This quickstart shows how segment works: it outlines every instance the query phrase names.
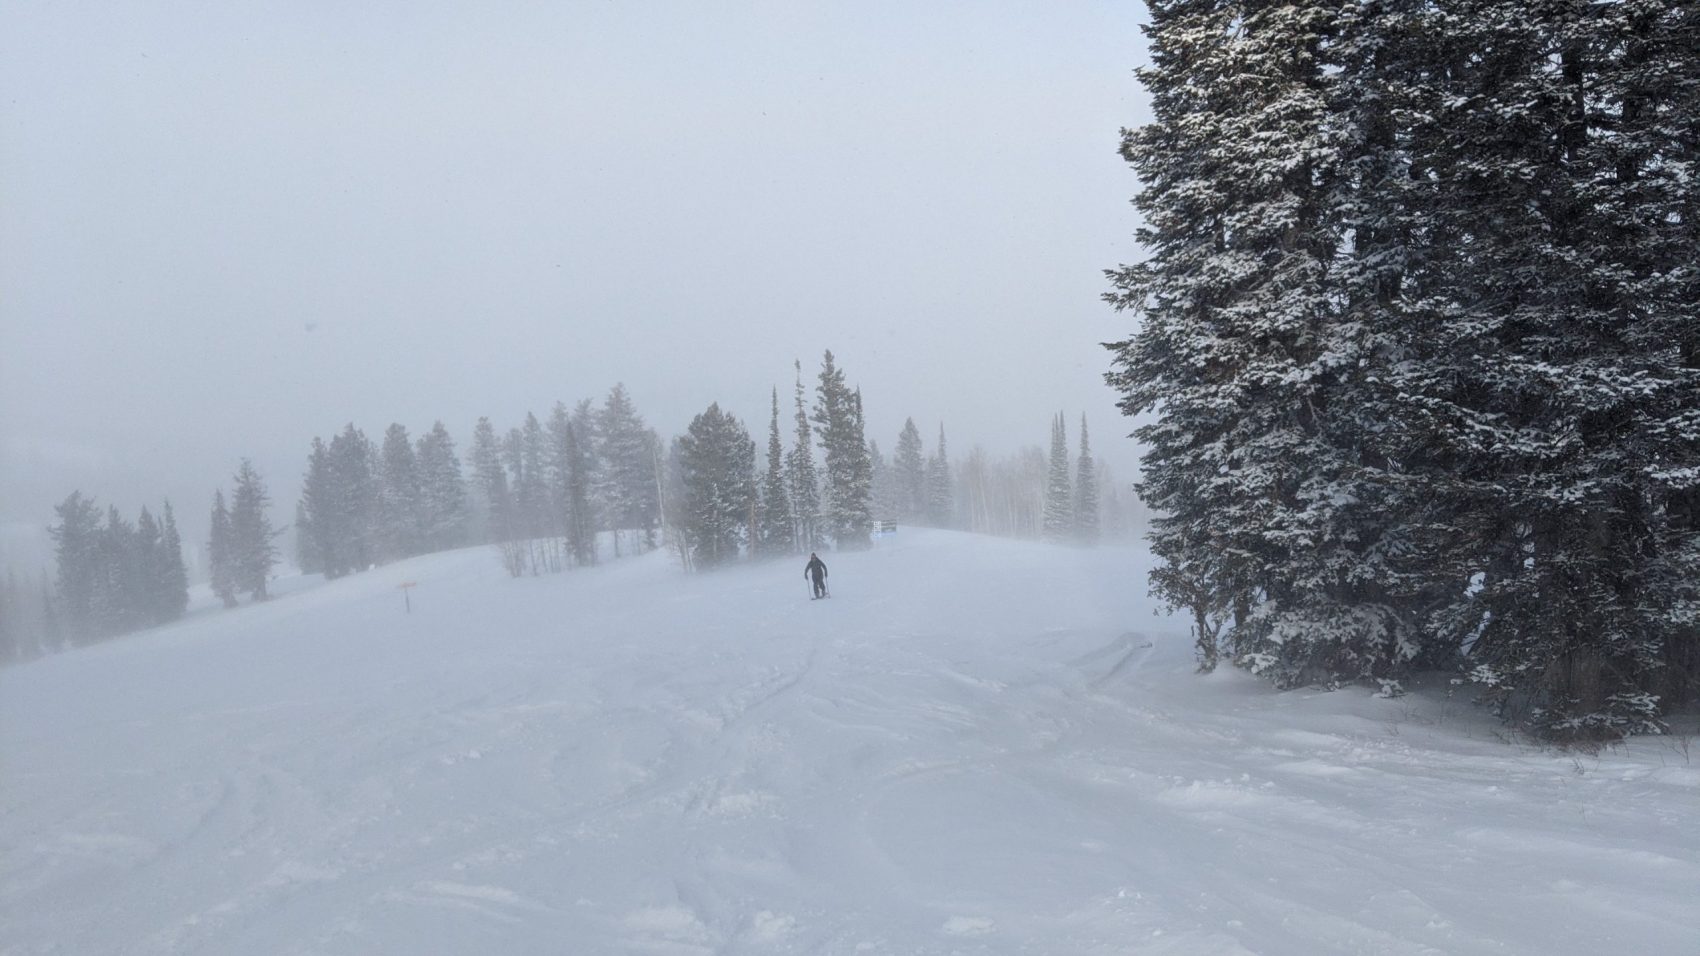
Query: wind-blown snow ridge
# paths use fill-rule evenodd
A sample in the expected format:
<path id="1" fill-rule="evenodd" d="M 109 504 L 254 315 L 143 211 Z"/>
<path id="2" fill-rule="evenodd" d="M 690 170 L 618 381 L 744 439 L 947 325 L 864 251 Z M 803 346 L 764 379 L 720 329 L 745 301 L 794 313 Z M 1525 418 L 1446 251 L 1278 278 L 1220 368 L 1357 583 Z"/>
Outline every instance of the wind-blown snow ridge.
<path id="1" fill-rule="evenodd" d="M 1151 615 L 1139 551 L 1066 548 L 907 530 L 868 554 L 830 555 L 834 599 L 810 603 L 799 560 L 686 577 L 661 553 L 569 575 L 509 580 L 485 549 L 433 556 L 290 593 L 266 605 L 220 614 L 0 672 L 0 953 L 658 953 L 1256 953 L 1260 954 L 1693 952 L 1700 937 L 1699 769 L 1676 742 L 1641 739 L 1592 759 L 1508 745 L 1485 716 L 1439 695 L 1380 700 L 1362 691 L 1276 693 L 1239 673 L 1192 677 L 1189 641 L 1176 621 Z M 416 580 L 410 616 L 395 585 Z"/>

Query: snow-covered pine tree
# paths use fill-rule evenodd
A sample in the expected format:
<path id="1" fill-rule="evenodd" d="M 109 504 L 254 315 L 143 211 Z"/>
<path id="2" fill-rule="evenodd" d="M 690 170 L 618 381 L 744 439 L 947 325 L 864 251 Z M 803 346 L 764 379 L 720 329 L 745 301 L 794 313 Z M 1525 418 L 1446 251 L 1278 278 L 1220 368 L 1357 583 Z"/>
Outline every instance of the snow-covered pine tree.
<path id="1" fill-rule="evenodd" d="M 1080 425 L 1080 446 L 1076 464 L 1073 501 L 1074 535 L 1079 542 L 1089 545 L 1097 544 L 1100 537 L 1100 523 L 1097 478 L 1090 446 L 1086 418 L 1083 412 Z"/>
<path id="2" fill-rule="evenodd" d="M 846 505 L 853 501 L 856 505 L 854 512 L 847 509 L 844 513 L 849 520 L 850 538 L 856 547 L 865 548 L 871 546 L 873 527 L 873 470 L 867 442 L 862 392 L 859 387 L 852 394 L 851 410 L 852 416 L 852 429 L 850 438 L 853 442 L 850 462 L 854 496 L 846 496 Z"/>
<path id="3" fill-rule="evenodd" d="M 106 523 L 100 534 L 100 555 L 93 611 L 93 619 L 96 636 L 105 638 L 139 627 L 145 607 L 141 569 L 143 562 L 136 528 L 123 518 L 115 506 L 108 506 Z"/>
<path id="4" fill-rule="evenodd" d="M 805 391 L 801 378 L 800 359 L 794 362 L 795 394 L 794 439 L 786 459 L 786 477 L 795 523 L 793 548 L 795 553 L 809 553 L 824 548 L 822 537 L 823 514 L 820 481 L 813 457 L 814 440 L 809 416 L 805 406 Z"/>
<path id="5" fill-rule="evenodd" d="M 717 403 L 693 419 L 685 434 L 676 441 L 685 501 L 682 532 L 687 538 L 694 566 L 706 569 L 737 559 L 741 542 L 747 540 L 750 510 L 757 494 L 754 472 L 755 444 L 737 418 L 722 412 Z"/>
<path id="6" fill-rule="evenodd" d="M 268 596 L 267 583 L 277 558 L 277 550 L 273 542 L 276 535 L 267 512 L 270 501 L 264 482 L 248 459 L 242 459 L 233 480 L 234 484 L 229 517 L 229 536 L 232 585 L 236 591 L 245 591 L 255 600 L 265 600 Z"/>
<path id="7" fill-rule="evenodd" d="M 572 503 L 570 479 L 572 468 L 573 439 L 570 413 L 564 402 L 557 401 L 553 406 L 545 428 L 546 457 L 545 462 L 545 474 L 550 514 L 550 534 L 560 539 L 562 563 L 574 560 L 575 551 L 571 541 L 572 516 Z"/>
<path id="8" fill-rule="evenodd" d="M 1053 542 L 1066 540 L 1073 535 L 1074 517 L 1066 432 L 1063 416 L 1060 412 L 1052 420 L 1048 478 L 1045 489 L 1042 534 L 1045 539 Z"/>
<path id="9" fill-rule="evenodd" d="M 659 440 L 643 421 L 622 384 L 616 384 L 610 391 L 598 416 L 600 447 L 602 493 L 611 530 L 640 530 L 645 548 L 655 547 L 655 531 L 659 518 L 658 485 L 655 471 Z M 620 553 L 620 536 L 615 534 L 616 554 Z"/>
<path id="10" fill-rule="evenodd" d="M 759 523 L 755 552 L 760 555 L 772 557 L 786 554 L 792 546 L 793 515 L 784 467 L 784 452 L 779 425 L 779 411 L 776 386 L 771 393 L 771 414 L 767 450 L 767 468 L 761 487 L 761 499 Z"/>
<path id="11" fill-rule="evenodd" d="M 221 488 L 216 490 L 210 518 L 210 532 L 208 550 L 210 581 L 213 593 L 220 598 L 225 608 L 237 607 L 237 588 L 230 517 Z M 65 590 L 61 582 L 61 594 Z"/>
<path id="12" fill-rule="evenodd" d="M 421 553 L 425 550 L 424 535 L 421 525 L 423 482 L 413 442 L 402 424 L 393 422 L 386 430 L 380 452 L 380 466 L 377 478 L 378 493 L 377 510 L 377 541 L 379 556 L 387 562 Z"/>
<path id="13" fill-rule="evenodd" d="M 851 391 L 846 384 L 843 371 L 836 367 L 833 354 L 828 350 L 824 355 L 813 416 L 824 457 L 828 531 L 838 549 L 864 549 L 871 543 L 871 466 L 868 461 L 859 390 Z"/>
<path id="14" fill-rule="evenodd" d="M 897 440 L 892 462 L 892 467 L 897 507 L 896 519 L 903 524 L 918 524 L 929 515 L 927 475 L 922 439 L 912 418 L 907 418 Z"/>
<path id="15" fill-rule="evenodd" d="M 1153 550 L 1163 563 L 1152 576 L 1157 594 L 1192 612 L 1202 668 L 1215 666 L 1217 637 L 1228 624 L 1238 659 L 1281 684 L 1388 674 L 1409 661 L 1416 646 L 1409 619 L 1379 593 L 1374 556 L 1389 509 L 1359 446 L 1363 426 L 1381 427 L 1374 410 L 1355 401 L 1389 358 L 1372 347 L 1382 324 L 1341 320 L 1347 290 L 1335 274 L 1355 197 L 1350 174 L 1368 140 L 1340 107 L 1342 49 L 1356 8 L 1293 2 L 1153 2 L 1150 67 L 1139 72 L 1153 96 L 1154 123 L 1123 135 L 1123 153 L 1142 178 L 1140 239 L 1151 253 L 1146 262 L 1112 272 L 1117 307 L 1140 311 L 1143 321 L 1134 338 L 1110 346 L 1117 354 L 1109 381 L 1124 394 L 1120 406 L 1129 416 L 1158 409 L 1155 420 L 1135 432 L 1148 447 L 1141 493 L 1159 515 L 1152 528 Z"/>
<path id="16" fill-rule="evenodd" d="M 946 528 L 955 526 L 955 483 L 949 458 L 944 427 L 941 421 L 935 451 L 928 459 L 925 472 L 926 492 L 926 511 L 929 522 L 935 527 Z"/>
<path id="17" fill-rule="evenodd" d="M 586 431 L 592 419 L 582 404 L 577 412 L 571 416 L 562 437 L 566 469 L 564 476 L 568 524 L 565 531 L 568 550 L 577 566 L 587 566 L 597 562 L 596 537 L 597 520 L 595 512 L 593 440 Z"/>
<path id="18" fill-rule="evenodd" d="M 692 540 L 687 529 L 691 519 L 688 510 L 688 497 L 683 481 L 684 468 L 681 457 L 682 450 L 680 440 L 676 438 L 669 444 L 668 453 L 662 464 L 662 501 L 665 537 L 663 545 L 677 551 L 682 569 L 688 572 L 695 570 L 692 558 Z"/>
<path id="19" fill-rule="evenodd" d="M 331 505 L 331 549 L 326 556 L 327 565 L 335 565 L 341 573 L 365 571 L 378 559 L 378 548 L 376 540 L 379 521 L 379 487 L 374 463 L 377 459 L 376 449 L 362 431 L 349 422 L 342 432 L 333 437 L 327 448 L 327 459 Z"/>
<path id="20" fill-rule="evenodd" d="M 346 516 L 340 513 L 341 498 L 336 489 L 329 448 L 321 438 L 315 437 L 312 442 L 307 470 L 303 478 L 302 494 L 298 504 L 296 521 L 298 558 L 303 571 L 321 572 L 328 578 L 339 577 L 351 570 L 344 543 Z"/>
<path id="21" fill-rule="evenodd" d="M 462 546 L 466 541 L 467 506 L 465 481 L 452 438 L 441 421 L 436 421 L 429 432 L 419 438 L 416 447 L 416 457 L 420 477 L 419 524 L 423 547 L 432 552 Z"/>
<path id="22" fill-rule="evenodd" d="M 94 602 L 100 576 L 100 512 L 92 498 L 84 498 L 81 492 L 72 492 L 53 509 L 60 521 L 47 531 L 53 537 L 54 555 L 58 561 L 58 605 L 63 626 L 71 641 L 82 643 L 94 634 Z"/>
<path id="23" fill-rule="evenodd" d="M 871 514 L 876 524 L 884 521 L 895 520 L 896 515 L 894 477 L 891 467 L 876 440 L 870 439 L 868 443 L 868 457 L 870 465 L 871 483 Z"/>
<path id="24" fill-rule="evenodd" d="M 517 577 L 524 571 L 518 518 L 509 485 L 508 470 L 504 463 L 502 443 L 496 434 L 493 425 L 487 417 L 481 417 L 475 427 L 470 453 L 474 482 L 483 511 L 486 542 L 497 545 L 502 554 L 503 564 L 510 574 Z"/>
<path id="25" fill-rule="evenodd" d="M 526 543 L 525 548 L 526 561 L 533 575 L 547 569 L 559 570 L 551 508 L 551 501 L 545 465 L 548 455 L 542 425 L 535 415 L 528 411 L 523 426 L 516 433 L 518 470 L 514 475 L 513 485 L 515 502 Z"/>
<path id="26" fill-rule="evenodd" d="M 170 502 L 165 500 L 162 509 L 162 537 L 156 574 L 158 585 L 158 609 L 163 621 L 175 620 L 183 616 L 186 611 L 189 599 L 187 569 L 182 552 L 181 538 Z"/>
<path id="27" fill-rule="evenodd" d="M 1700 319 L 1694 264 L 1700 257 L 1694 166 L 1694 126 L 1700 22 L 1693 4 L 1664 0 L 1611 4 L 1578 1 L 1533 5 L 1484 1 L 1423 19 L 1434 62 L 1420 74 L 1408 131 L 1412 185 L 1397 197 L 1405 217 L 1420 223 L 1421 267 L 1407 276 L 1400 300 L 1408 359 L 1397 367 L 1394 383 L 1409 400 L 1404 418 L 1424 504 L 1444 531 L 1424 566 L 1444 603 L 1431 615 L 1435 639 L 1458 653 L 1505 715 L 1558 739 L 1591 741 L 1663 729 L 1662 716 L 1688 692 L 1668 677 L 1694 639 L 1700 559 L 1693 530 L 1670 506 L 1700 487 L 1700 385 L 1691 349 Z"/>
<path id="28" fill-rule="evenodd" d="M 173 619 L 167 605 L 169 598 L 167 576 L 168 570 L 164 545 L 164 534 L 161 522 L 154 518 L 150 510 L 144 504 L 138 517 L 135 534 L 133 601 L 131 627 L 157 625 Z"/>
<path id="29" fill-rule="evenodd" d="M 507 469 L 503 463 L 501 443 L 489 418 L 481 416 L 475 425 L 469 452 L 469 461 L 472 479 L 471 484 L 476 500 L 483 542 L 496 544 L 510 536 Z"/>

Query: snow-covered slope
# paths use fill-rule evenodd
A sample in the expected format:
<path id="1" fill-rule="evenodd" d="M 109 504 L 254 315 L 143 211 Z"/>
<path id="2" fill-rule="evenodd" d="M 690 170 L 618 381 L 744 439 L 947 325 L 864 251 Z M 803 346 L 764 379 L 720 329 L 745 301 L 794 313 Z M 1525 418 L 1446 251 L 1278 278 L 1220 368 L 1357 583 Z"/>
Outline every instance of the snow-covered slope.
<path id="1" fill-rule="evenodd" d="M 0 951 L 8 954 L 1211 953 L 1686 953 L 1700 950 L 1700 768 L 1676 742 L 1649 740 L 1583 759 L 1503 742 L 1490 719 L 1440 696 L 1377 700 L 1362 691 L 1276 693 L 1237 672 L 1195 678 L 1183 627 L 1151 613 L 1138 551 L 1064 549 L 940 532 L 904 532 L 868 554 L 830 555 L 832 600 L 809 602 L 799 560 L 687 577 L 658 554 L 568 575 L 509 580 L 486 549 L 420 559 L 0 673 Z M 415 580 L 410 615 L 396 586 Z"/>

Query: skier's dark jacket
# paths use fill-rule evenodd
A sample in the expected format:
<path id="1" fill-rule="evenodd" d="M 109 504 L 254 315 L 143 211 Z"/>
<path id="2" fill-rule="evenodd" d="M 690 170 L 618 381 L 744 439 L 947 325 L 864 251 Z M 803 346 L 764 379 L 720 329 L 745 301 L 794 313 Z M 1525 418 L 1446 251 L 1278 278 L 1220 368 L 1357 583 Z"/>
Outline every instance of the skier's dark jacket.
<path id="1" fill-rule="evenodd" d="M 805 567 L 805 579 L 811 576 L 818 582 L 827 577 L 827 569 L 825 564 L 816 556 L 811 556 L 810 560 Z"/>

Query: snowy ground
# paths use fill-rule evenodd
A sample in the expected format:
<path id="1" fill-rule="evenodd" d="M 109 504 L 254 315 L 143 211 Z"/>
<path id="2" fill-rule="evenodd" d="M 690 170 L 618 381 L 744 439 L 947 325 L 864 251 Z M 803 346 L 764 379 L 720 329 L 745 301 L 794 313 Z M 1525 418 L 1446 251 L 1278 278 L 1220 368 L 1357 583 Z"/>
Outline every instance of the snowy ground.
<path id="1" fill-rule="evenodd" d="M 1195 678 L 1181 626 L 1150 613 L 1139 552 L 1068 550 L 940 532 L 906 532 L 864 555 L 829 555 L 835 597 L 810 603 L 799 561 L 685 577 L 660 553 L 572 575 L 510 580 L 487 549 L 440 555 L 293 592 L 258 608 L 200 613 L 179 625 L 0 673 L 0 952 L 246 954 L 954 953 L 1575 954 L 1700 952 L 1700 766 L 1676 740 L 1639 740 L 1593 759 L 1505 743 L 1485 716 L 1438 695 L 1379 701 L 1363 691 L 1275 693 L 1237 672 Z M 408 616 L 397 583 L 418 581 Z"/>

